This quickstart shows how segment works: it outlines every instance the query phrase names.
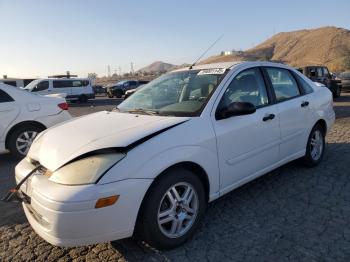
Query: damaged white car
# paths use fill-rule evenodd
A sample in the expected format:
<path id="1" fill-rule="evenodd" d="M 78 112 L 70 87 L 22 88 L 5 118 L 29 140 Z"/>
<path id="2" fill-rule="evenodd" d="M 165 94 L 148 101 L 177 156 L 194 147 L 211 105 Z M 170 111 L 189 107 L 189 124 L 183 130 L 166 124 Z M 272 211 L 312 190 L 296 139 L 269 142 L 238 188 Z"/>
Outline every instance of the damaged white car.
<path id="1" fill-rule="evenodd" d="M 135 235 L 157 248 L 172 248 L 186 241 L 196 229 L 208 203 L 238 187 L 290 161 L 301 158 L 307 166 L 315 166 L 321 161 L 324 153 L 326 133 L 334 123 L 335 117 L 332 105 L 332 93 L 327 89 L 318 87 L 299 72 L 285 65 L 265 62 L 244 62 L 194 66 L 169 73 L 151 82 L 122 103 L 114 110 L 95 113 L 69 121 L 41 133 L 35 140 L 26 158 L 16 166 L 17 188 L 11 192 L 23 200 L 24 211 L 34 230 L 47 241 L 57 246 L 77 246 L 120 239 Z"/>

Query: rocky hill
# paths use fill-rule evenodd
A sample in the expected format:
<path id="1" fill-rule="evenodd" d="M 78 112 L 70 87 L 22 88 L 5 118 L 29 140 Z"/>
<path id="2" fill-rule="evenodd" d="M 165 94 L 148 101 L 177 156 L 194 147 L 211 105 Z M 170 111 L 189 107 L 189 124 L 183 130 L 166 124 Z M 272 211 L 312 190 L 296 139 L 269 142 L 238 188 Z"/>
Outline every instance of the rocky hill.
<path id="1" fill-rule="evenodd" d="M 160 61 L 156 61 L 149 65 L 138 70 L 138 72 L 144 72 L 148 73 L 157 72 L 166 72 L 171 70 L 177 67 L 176 65 L 171 64 Z"/>
<path id="2" fill-rule="evenodd" d="M 239 52 L 231 55 L 222 55 L 210 57 L 200 63 L 207 63 L 227 61 L 252 60 L 271 60 L 283 62 L 295 67 L 309 65 L 326 65 L 333 71 L 341 71 L 345 70 L 344 58 L 350 55 L 350 30 L 333 27 L 322 27 L 322 28 L 279 33 L 253 48 L 247 50 L 243 52 Z"/>

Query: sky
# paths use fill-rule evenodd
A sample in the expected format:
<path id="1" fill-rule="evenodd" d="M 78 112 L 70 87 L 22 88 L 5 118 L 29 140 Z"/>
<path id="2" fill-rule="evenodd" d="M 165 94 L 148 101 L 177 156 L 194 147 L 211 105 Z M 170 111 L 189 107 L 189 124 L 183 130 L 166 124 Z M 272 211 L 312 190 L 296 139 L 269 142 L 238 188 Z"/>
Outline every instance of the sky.
<path id="1" fill-rule="evenodd" d="M 110 65 L 112 73 L 120 68 L 122 73 L 130 72 L 130 62 L 133 62 L 135 71 L 155 61 L 162 61 L 175 64 L 191 63 L 198 57 L 220 36 L 225 35 L 208 53 L 206 57 L 217 54 L 224 50 L 240 49 L 244 50 L 250 48 L 271 37 L 274 33 L 326 26 L 334 26 L 350 29 L 350 0 L 316 1 L 249 0 L 233 1 L 216 0 L 212 1 L 178 0 L 174 1 L 160 0 L 147 1 L 87 0 L 59 0 L 54 1 L 38 0 L 0 0 L 0 79 L 4 75 L 11 77 L 43 77 L 54 74 L 61 74 L 69 71 L 82 77 L 93 72 L 101 76 L 107 75 L 107 66 Z"/>

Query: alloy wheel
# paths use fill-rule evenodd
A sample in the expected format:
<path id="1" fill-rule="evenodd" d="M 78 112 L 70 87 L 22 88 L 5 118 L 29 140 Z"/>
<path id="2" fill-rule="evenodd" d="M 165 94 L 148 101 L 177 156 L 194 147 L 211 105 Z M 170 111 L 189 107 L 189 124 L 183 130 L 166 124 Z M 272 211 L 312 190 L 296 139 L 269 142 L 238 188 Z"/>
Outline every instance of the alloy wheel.
<path id="1" fill-rule="evenodd" d="M 16 148 L 19 153 L 23 155 L 26 155 L 28 152 L 31 145 L 38 133 L 35 131 L 25 131 L 18 136 L 16 140 Z"/>
<path id="2" fill-rule="evenodd" d="M 319 130 L 315 130 L 311 138 L 310 145 L 311 143 L 311 156 L 314 161 L 317 161 L 322 155 L 324 144 L 324 142 L 321 131 Z"/>
<path id="3" fill-rule="evenodd" d="M 161 201 L 160 205 L 158 209 L 158 225 L 162 233 L 166 236 L 170 238 L 177 238 L 183 236 L 192 226 L 196 219 L 198 213 L 199 207 L 199 202 L 197 193 L 191 184 L 183 182 L 181 182 L 174 185 L 166 191 Z"/>

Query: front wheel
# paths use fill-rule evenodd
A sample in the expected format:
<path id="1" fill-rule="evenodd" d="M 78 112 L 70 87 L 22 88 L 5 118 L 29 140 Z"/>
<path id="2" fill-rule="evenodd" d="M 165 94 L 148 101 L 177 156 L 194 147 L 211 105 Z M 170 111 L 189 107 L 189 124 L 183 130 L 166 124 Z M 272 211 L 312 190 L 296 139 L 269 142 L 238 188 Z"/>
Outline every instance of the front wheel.
<path id="1" fill-rule="evenodd" d="M 180 245 L 190 238 L 198 225 L 200 220 L 204 213 L 206 206 L 206 200 L 204 188 L 201 181 L 195 174 L 188 170 L 180 168 L 177 168 L 168 172 L 152 185 L 143 204 L 137 226 L 137 236 L 141 238 L 154 247 L 162 249 L 165 248 L 172 248 Z"/>
<path id="2" fill-rule="evenodd" d="M 320 126 L 319 124 L 314 126 L 309 136 L 306 149 L 306 153 L 302 160 L 305 165 L 311 167 L 318 165 L 321 161 L 323 157 L 325 148 L 325 132 L 321 125 Z"/>

